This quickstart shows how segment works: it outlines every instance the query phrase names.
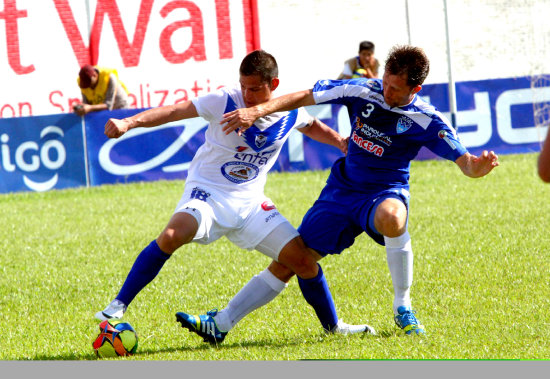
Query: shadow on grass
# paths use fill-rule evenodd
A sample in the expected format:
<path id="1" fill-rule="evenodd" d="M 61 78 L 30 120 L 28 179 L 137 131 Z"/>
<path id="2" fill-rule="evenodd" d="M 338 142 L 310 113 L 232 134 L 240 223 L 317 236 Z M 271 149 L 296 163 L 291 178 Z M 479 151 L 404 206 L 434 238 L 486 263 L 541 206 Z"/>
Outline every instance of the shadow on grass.
<path id="1" fill-rule="evenodd" d="M 281 342 L 274 339 L 264 339 L 264 340 L 244 342 L 227 343 L 227 342 L 216 345 L 205 343 L 198 345 L 175 347 L 170 347 L 159 349 L 145 349 L 141 348 L 132 356 L 137 357 L 144 355 L 163 353 L 194 352 L 208 351 L 212 349 L 235 349 L 257 347 L 270 347 L 277 348 L 286 347 L 294 345 L 313 344 L 315 341 L 285 341 Z M 32 360 L 43 361 L 69 361 L 92 360 L 101 360 L 92 352 L 85 354 L 71 353 L 52 355 L 48 355 L 44 354 L 33 357 Z M 123 356 L 117 359 L 125 359 Z"/>
<path id="2" fill-rule="evenodd" d="M 212 349 L 231 350 L 253 348 L 263 348 L 267 347 L 274 348 L 287 348 L 293 346 L 317 345 L 324 342 L 325 339 L 340 338 L 385 339 L 399 337 L 405 337 L 394 329 L 380 331 L 374 336 L 366 334 L 363 336 L 346 336 L 319 334 L 319 339 L 311 339 L 297 338 L 290 340 L 284 340 L 268 338 L 251 341 L 228 343 L 227 341 L 217 345 L 206 343 L 195 345 L 172 347 L 157 349 L 150 348 L 146 349 L 140 348 L 134 355 L 134 357 L 144 356 L 162 353 L 195 352 L 200 353 L 212 350 Z M 32 358 L 32 360 L 47 361 L 71 361 L 102 360 L 93 353 L 82 354 L 72 353 L 53 355 L 38 355 Z M 124 356 L 117 359 L 125 360 Z M 203 360 L 201 359 L 192 359 L 195 360 Z"/>

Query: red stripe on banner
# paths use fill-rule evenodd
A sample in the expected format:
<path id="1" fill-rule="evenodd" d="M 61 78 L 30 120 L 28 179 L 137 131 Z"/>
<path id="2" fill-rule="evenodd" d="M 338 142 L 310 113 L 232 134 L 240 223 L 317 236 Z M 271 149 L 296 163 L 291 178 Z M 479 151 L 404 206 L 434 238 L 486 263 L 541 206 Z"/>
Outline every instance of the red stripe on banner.
<path id="1" fill-rule="evenodd" d="M 231 22 L 229 8 L 229 0 L 216 0 L 216 14 L 218 34 L 219 53 L 220 59 L 229 59 L 233 58 L 232 42 L 231 33 Z"/>
<path id="2" fill-rule="evenodd" d="M 245 28 L 245 33 L 247 52 L 250 52 L 261 48 L 260 39 L 259 22 L 258 7 L 257 0 L 243 0 L 243 12 Z"/>

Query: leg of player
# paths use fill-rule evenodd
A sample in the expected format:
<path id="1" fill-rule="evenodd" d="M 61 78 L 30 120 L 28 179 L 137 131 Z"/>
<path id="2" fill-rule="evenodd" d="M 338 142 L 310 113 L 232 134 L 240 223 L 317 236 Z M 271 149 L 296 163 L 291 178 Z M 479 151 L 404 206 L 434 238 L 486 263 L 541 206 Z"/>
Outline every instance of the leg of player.
<path id="1" fill-rule="evenodd" d="M 215 309 L 204 315 L 194 315 L 183 312 L 176 313 L 176 319 L 185 328 L 203 337 L 204 341 L 216 344 L 222 342 L 227 334 L 243 317 L 274 299 L 286 287 L 288 282 L 294 273 L 285 266 L 273 261 L 269 268 L 254 276 L 233 298 L 226 307 L 219 312 Z M 254 248 L 275 260 L 281 255 L 282 251 L 296 239 L 300 239 L 297 232 L 287 220 L 277 226 Z M 311 265 L 315 264 L 313 259 Z"/>
<path id="2" fill-rule="evenodd" d="M 188 213 L 180 212 L 174 214 L 165 228 L 158 238 L 145 247 L 136 259 L 120 291 L 114 300 L 102 311 L 96 313 L 95 317 L 100 320 L 122 317 L 128 306 L 139 292 L 156 277 L 165 263 L 177 248 L 192 241 L 198 229 L 198 223 L 196 218 Z"/>
<path id="3" fill-rule="evenodd" d="M 222 342 L 227 334 L 243 317 L 271 301 L 286 287 L 294 272 L 282 263 L 294 267 L 300 274 L 310 276 L 310 279 L 302 279 L 309 287 L 310 299 L 305 298 L 314 308 L 326 330 L 333 333 L 348 334 L 363 332 L 375 333 L 374 329 L 367 325 L 348 325 L 337 318 L 333 300 L 324 276 L 316 261 L 321 258 L 318 254 L 308 250 L 300 237 L 296 237 L 296 230 L 288 223 L 283 223 L 268 235 L 255 249 L 281 262 L 273 261 L 268 268 L 252 278 L 221 311 L 212 310 L 205 315 L 197 316 L 179 312 L 175 315 L 182 326 L 203 337 L 205 342 L 216 343 Z M 318 272 L 314 273 L 313 269 L 318 267 Z M 290 236 L 292 239 L 286 244 Z"/>
<path id="4" fill-rule="evenodd" d="M 400 199 L 393 197 L 389 197 L 382 201 L 375 210 L 374 223 L 375 229 L 384 236 L 388 265 L 392 279 L 394 290 L 394 300 L 393 304 L 394 318 L 396 324 L 408 334 L 424 334 L 424 328 L 417 320 L 411 307 L 410 288 L 412 284 L 413 274 L 413 255 L 410 238 L 407 228 L 407 209 L 404 203 Z"/>

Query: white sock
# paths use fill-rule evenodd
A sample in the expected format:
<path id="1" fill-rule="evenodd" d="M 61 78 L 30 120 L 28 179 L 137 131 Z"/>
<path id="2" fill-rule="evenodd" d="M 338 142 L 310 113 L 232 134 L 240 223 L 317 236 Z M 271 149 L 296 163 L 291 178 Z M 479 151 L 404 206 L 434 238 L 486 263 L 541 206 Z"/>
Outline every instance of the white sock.
<path id="1" fill-rule="evenodd" d="M 393 308 L 394 314 L 397 314 L 397 310 L 399 306 L 411 307 L 410 290 L 413 278 L 413 255 L 409 233 L 407 231 L 400 236 L 392 238 L 384 236 L 386 248 L 388 265 L 392 279 L 394 290 L 394 297 Z"/>
<path id="2" fill-rule="evenodd" d="M 267 268 L 260 273 L 256 275 L 231 299 L 226 308 L 220 311 L 214 318 L 218 327 L 222 331 L 228 331 L 232 328 L 244 317 L 253 311 L 268 303 L 281 293 L 284 288 L 288 285 L 277 278 Z"/>

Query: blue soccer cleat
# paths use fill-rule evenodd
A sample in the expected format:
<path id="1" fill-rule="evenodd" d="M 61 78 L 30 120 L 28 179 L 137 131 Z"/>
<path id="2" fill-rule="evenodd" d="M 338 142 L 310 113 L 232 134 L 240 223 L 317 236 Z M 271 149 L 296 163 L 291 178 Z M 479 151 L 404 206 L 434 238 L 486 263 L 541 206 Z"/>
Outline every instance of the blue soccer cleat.
<path id="1" fill-rule="evenodd" d="M 225 339 L 227 332 L 223 332 L 219 330 L 213 317 L 217 315 L 217 309 L 213 309 L 205 315 L 196 316 L 187 314 L 183 312 L 176 312 L 176 320 L 181 323 L 182 327 L 186 328 L 204 338 L 204 342 L 215 344 L 220 343 Z"/>
<path id="2" fill-rule="evenodd" d="M 407 335 L 416 334 L 425 334 L 424 326 L 420 324 L 415 315 L 415 311 L 409 308 L 404 306 L 400 306 L 397 310 L 398 314 L 394 318 L 396 325 L 403 329 Z"/>

